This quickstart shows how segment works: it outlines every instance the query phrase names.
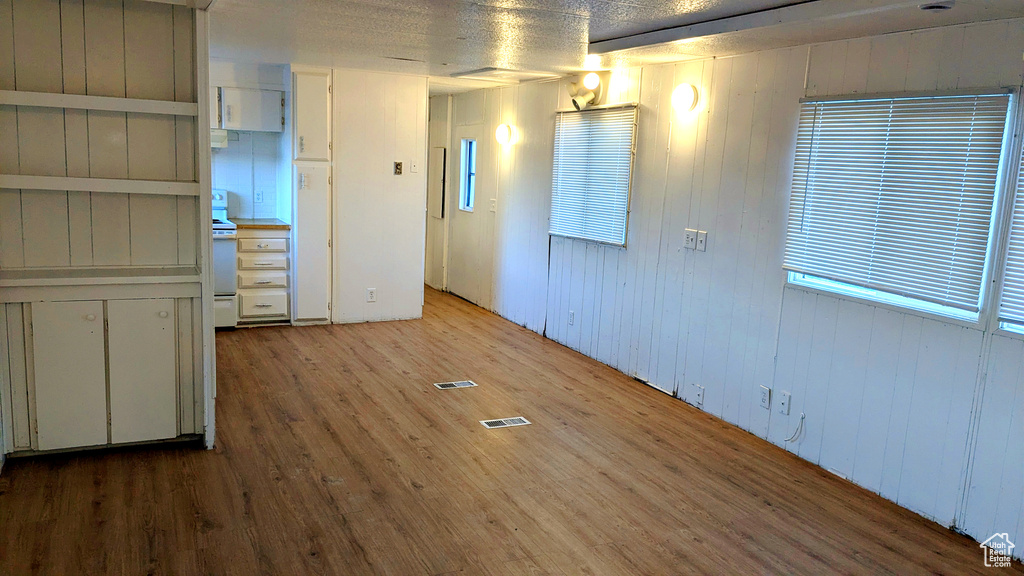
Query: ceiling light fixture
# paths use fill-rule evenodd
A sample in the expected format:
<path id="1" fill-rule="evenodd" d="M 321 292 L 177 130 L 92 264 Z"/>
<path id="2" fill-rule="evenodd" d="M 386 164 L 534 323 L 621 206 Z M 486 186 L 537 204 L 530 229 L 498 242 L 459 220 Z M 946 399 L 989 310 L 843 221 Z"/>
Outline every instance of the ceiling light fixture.
<path id="1" fill-rule="evenodd" d="M 672 96 L 672 106 L 679 112 L 686 112 L 693 111 L 697 106 L 699 99 L 699 93 L 698 89 L 694 84 L 679 84 L 673 91 Z"/>
<path id="2" fill-rule="evenodd" d="M 583 81 L 583 86 L 588 90 L 594 90 L 601 84 L 601 80 L 598 74 L 594 72 L 590 72 L 584 76 Z"/>
<path id="3" fill-rule="evenodd" d="M 514 144 L 518 138 L 518 132 L 516 128 L 509 124 L 500 124 L 495 131 L 495 137 L 498 142 L 503 145 Z"/>

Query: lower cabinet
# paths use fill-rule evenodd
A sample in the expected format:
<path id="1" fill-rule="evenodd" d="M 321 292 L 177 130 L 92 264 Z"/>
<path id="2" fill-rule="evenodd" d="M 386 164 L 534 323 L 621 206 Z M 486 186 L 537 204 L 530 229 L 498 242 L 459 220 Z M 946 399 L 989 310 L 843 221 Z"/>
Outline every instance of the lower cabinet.
<path id="1" fill-rule="evenodd" d="M 154 300 L 121 300 L 108 302 L 108 321 L 110 392 L 110 434 L 112 443 L 134 442 L 170 438 L 177 435 L 176 333 L 175 328 L 174 299 L 158 299 Z"/>
<path id="2" fill-rule="evenodd" d="M 32 304 L 33 358 L 37 444 L 39 450 L 46 450 L 165 439 L 177 436 L 177 363 L 175 301 L 171 299 L 139 299 L 131 300 L 56 302 L 37 302 Z"/>
<path id="3" fill-rule="evenodd" d="M 32 322 L 36 424 L 39 450 L 48 450 L 104 444 L 108 443 L 104 321 L 103 302 L 85 301 L 81 302 L 41 302 L 32 304 Z"/>

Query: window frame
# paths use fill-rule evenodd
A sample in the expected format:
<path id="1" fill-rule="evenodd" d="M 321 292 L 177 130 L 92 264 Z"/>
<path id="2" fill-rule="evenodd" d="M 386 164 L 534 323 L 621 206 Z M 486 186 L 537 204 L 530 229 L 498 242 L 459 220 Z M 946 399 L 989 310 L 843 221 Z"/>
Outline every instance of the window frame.
<path id="1" fill-rule="evenodd" d="M 460 161 L 460 191 L 458 209 L 464 212 L 474 212 L 476 188 L 476 163 L 478 155 L 478 143 L 476 138 L 461 138 Z"/>
<path id="2" fill-rule="evenodd" d="M 828 279 L 783 268 L 784 287 L 846 300 L 850 300 L 881 308 L 972 328 L 1024 338 L 1024 326 L 1017 332 L 1003 328 L 999 319 L 999 307 L 1005 273 L 1006 253 L 1012 219 L 1016 181 L 1013 176 L 1020 164 L 1021 150 L 1021 133 L 1024 128 L 1024 108 L 1019 87 L 1002 87 L 994 88 L 976 87 L 971 89 L 853 94 L 800 98 L 800 105 L 810 102 L 851 101 L 904 98 L 923 98 L 953 96 L 1007 95 L 1009 99 L 1000 151 L 979 294 L 978 310 L 976 314 L 924 300 Z M 796 161 L 795 140 L 790 173 L 789 195 L 786 200 L 786 228 L 782 244 L 783 252 L 788 241 L 788 214 L 791 200 L 793 165 Z M 882 297 L 872 296 L 868 292 L 882 292 Z"/>
<path id="3" fill-rule="evenodd" d="M 552 237 L 572 239 L 604 246 L 626 249 L 628 244 L 629 224 L 631 210 L 633 177 L 634 177 L 637 148 L 637 140 L 639 129 L 639 117 L 640 107 L 638 102 L 625 102 L 588 107 L 580 110 L 574 109 L 564 109 L 556 110 L 555 127 L 555 138 L 557 142 L 557 131 L 560 114 L 582 114 L 617 109 L 631 109 L 633 113 L 632 135 L 630 139 L 629 162 L 629 176 L 626 187 L 626 194 L 625 209 L 623 217 L 623 239 L 621 243 L 556 232 L 552 230 L 550 221 L 553 216 L 553 201 L 549 213 L 549 221 L 548 234 Z M 556 157 L 558 153 L 557 147 L 553 147 L 553 152 Z M 554 183 L 552 183 L 552 202 L 554 198 Z M 553 166 L 552 179 L 555 175 Z"/>

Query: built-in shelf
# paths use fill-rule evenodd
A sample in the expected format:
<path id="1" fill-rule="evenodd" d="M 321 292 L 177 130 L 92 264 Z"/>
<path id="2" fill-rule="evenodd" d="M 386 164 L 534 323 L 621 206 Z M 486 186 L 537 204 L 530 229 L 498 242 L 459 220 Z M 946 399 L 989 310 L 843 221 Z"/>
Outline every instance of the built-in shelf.
<path id="1" fill-rule="evenodd" d="M 25 175 L 5 175 L 0 175 L 0 189 L 20 189 L 118 193 L 131 194 L 174 195 L 181 196 L 199 196 L 199 184 L 194 182 L 117 179 Z"/>
<path id="2" fill-rule="evenodd" d="M 0 90 L 0 105 L 92 110 L 182 116 L 198 116 L 198 104 L 190 102 L 182 102 L 70 94 L 5 90 Z"/>
<path id="3" fill-rule="evenodd" d="M 169 266 L 165 267 L 97 267 L 0 270 L 0 288 L 56 286 L 89 286 L 119 284 L 164 284 L 199 283 L 201 278 L 199 269 L 194 266 Z"/>

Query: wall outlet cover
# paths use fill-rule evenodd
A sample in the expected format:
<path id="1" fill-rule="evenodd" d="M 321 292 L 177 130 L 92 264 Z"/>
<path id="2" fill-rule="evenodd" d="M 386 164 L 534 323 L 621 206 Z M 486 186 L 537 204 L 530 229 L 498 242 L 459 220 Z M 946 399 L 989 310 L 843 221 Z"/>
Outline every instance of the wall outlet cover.
<path id="1" fill-rule="evenodd" d="M 366 302 L 376 302 L 377 297 L 375 288 L 366 288 Z"/>
<path id="2" fill-rule="evenodd" d="M 574 311 L 570 310 L 568 313 L 568 324 L 573 326 L 574 322 Z"/>
<path id="3" fill-rule="evenodd" d="M 787 391 L 780 391 L 777 406 L 777 412 L 783 415 L 788 415 L 790 412 L 791 397 L 791 393 Z"/>
<path id="4" fill-rule="evenodd" d="M 264 202 L 264 195 L 263 191 L 256 191 L 254 195 L 254 202 L 258 204 Z"/>

